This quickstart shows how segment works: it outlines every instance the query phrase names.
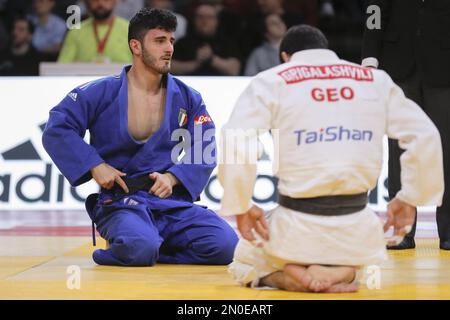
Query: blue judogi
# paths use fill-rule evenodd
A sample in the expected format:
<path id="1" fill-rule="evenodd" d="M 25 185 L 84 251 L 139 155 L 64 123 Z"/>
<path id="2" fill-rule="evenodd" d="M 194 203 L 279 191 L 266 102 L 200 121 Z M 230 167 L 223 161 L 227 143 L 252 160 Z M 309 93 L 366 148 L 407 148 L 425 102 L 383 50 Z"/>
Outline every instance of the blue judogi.
<path id="1" fill-rule="evenodd" d="M 128 112 L 127 65 L 119 76 L 108 77 L 85 84 L 73 90 L 55 107 L 50 111 L 50 116 L 43 134 L 43 145 L 60 170 L 73 186 L 77 186 L 91 179 L 90 169 L 104 162 L 127 174 L 131 178 L 154 172 L 171 172 L 180 181 L 180 185 L 174 187 L 173 195 L 163 200 L 143 190 L 108 204 L 102 202 L 112 197 L 110 192 L 104 189 L 98 198 L 89 197 L 86 203 L 87 210 L 101 235 L 111 244 L 108 250 L 95 250 L 93 260 L 100 265 L 153 265 L 158 261 L 166 263 L 209 264 L 227 264 L 231 262 L 237 241 L 235 231 L 211 210 L 192 203 L 198 199 L 216 165 L 214 136 L 202 139 L 202 135 L 195 135 L 193 131 L 214 129 L 214 125 L 209 117 L 200 94 L 169 74 L 167 78 L 166 101 L 163 121 L 158 131 L 145 143 L 137 141 L 128 132 Z M 180 141 L 172 141 L 171 134 L 179 127 L 188 130 L 191 135 L 190 147 L 181 161 L 174 163 L 171 152 Z M 196 151 L 211 153 L 213 161 L 198 155 Z M 88 128 L 90 132 L 90 144 L 86 143 L 83 138 Z"/>

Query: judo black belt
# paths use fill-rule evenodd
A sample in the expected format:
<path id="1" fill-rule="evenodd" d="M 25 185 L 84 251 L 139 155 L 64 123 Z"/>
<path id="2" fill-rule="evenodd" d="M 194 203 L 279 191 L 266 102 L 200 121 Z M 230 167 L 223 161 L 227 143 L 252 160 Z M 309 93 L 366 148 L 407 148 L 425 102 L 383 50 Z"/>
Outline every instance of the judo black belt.
<path id="1" fill-rule="evenodd" d="M 348 195 L 327 196 L 311 198 L 293 198 L 279 194 L 278 199 L 278 203 L 283 207 L 304 213 L 323 216 L 337 216 L 351 214 L 363 210 L 366 206 L 368 201 L 368 197 L 367 193 L 360 193 L 362 194 Z"/>
<path id="2" fill-rule="evenodd" d="M 122 177 L 122 179 L 128 187 L 129 191 L 127 194 L 116 182 L 113 187 L 113 188 L 109 190 L 103 189 L 102 191 L 113 194 L 109 200 L 115 201 L 121 199 L 122 197 L 131 195 L 136 193 L 139 191 L 144 191 L 148 192 L 152 187 L 154 185 L 154 181 L 150 178 L 148 174 L 135 178 Z"/>

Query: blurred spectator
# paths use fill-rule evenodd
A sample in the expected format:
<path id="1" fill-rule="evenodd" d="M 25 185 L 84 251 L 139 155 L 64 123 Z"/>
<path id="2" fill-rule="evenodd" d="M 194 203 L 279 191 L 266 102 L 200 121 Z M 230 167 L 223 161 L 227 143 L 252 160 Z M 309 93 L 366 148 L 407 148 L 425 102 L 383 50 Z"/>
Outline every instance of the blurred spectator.
<path id="1" fill-rule="evenodd" d="M 195 30 L 193 34 L 179 40 L 175 45 L 174 57 L 172 70 L 174 74 L 203 75 L 231 75 L 235 76 L 239 75 L 241 65 L 235 39 L 227 37 L 225 34 L 218 32 L 219 26 L 218 13 L 215 7 L 209 4 L 203 4 L 198 6 L 195 12 L 194 25 Z"/>
<path id="2" fill-rule="evenodd" d="M 115 9 L 115 14 L 129 21 L 130 21 L 133 16 L 142 8 L 144 7 L 144 0 L 118 0 L 117 5 Z"/>
<path id="3" fill-rule="evenodd" d="M 54 55 L 56 61 L 57 53 L 60 51 L 66 30 L 66 24 L 61 18 L 51 13 L 55 4 L 55 0 L 34 0 L 33 3 L 34 12 L 29 18 L 35 29 L 32 41 L 34 47 L 39 51 L 46 54 Z"/>
<path id="4" fill-rule="evenodd" d="M 188 25 L 187 20 L 184 16 L 180 14 L 175 12 L 174 3 L 170 0 L 147 0 L 145 5 L 152 8 L 165 9 L 169 10 L 173 12 L 177 19 L 177 28 L 174 34 L 175 40 L 176 41 L 182 38 L 186 35 L 187 27 Z"/>
<path id="5" fill-rule="evenodd" d="M 26 17 L 22 16 L 17 18 L 13 22 L 13 26 L 11 38 L 11 47 L 0 53 L 0 75 L 5 76 L 34 76 L 39 74 L 39 54 L 32 45 L 33 27 L 32 23 Z"/>
<path id="6" fill-rule="evenodd" d="M 78 62 L 103 62 L 126 63 L 131 62 L 131 54 L 128 45 L 128 21 L 113 14 L 116 4 L 116 0 L 86 0 L 87 7 L 92 17 L 82 22 L 80 29 L 73 29 L 68 32 L 57 62 L 65 63 Z"/>
<path id="7" fill-rule="evenodd" d="M 261 24 L 265 16 L 272 14 L 276 14 L 281 17 L 287 28 L 304 22 L 304 16 L 300 13 L 293 14 L 284 9 L 284 0 L 256 0 L 255 12 L 246 19 L 240 42 L 240 46 L 243 52 L 244 56 L 248 56 L 253 49 L 261 45 L 265 41 L 264 37 L 264 33 L 261 29 Z"/>
<path id="8" fill-rule="evenodd" d="M 304 22 L 304 18 L 300 13 L 294 14 L 285 10 L 283 4 L 283 0 L 259 0 L 257 1 L 259 9 L 261 15 L 277 14 L 280 15 L 283 20 L 288 28 L 294 25 Z"/>
<path id="9" fill-rule="evenodd" d="M 275 14 L 270 14 L 264 18 L 264 22 L 261 26 L 263 30 L 266 41 L 258 48 L 254 49 L 247 61 L 244 75 L 249 76 L 254 76 L 260 72 L 268 69 L 280 64 L 279 47 L 282 39 L 287 29 L 285 24 L 279 15 Z"/>

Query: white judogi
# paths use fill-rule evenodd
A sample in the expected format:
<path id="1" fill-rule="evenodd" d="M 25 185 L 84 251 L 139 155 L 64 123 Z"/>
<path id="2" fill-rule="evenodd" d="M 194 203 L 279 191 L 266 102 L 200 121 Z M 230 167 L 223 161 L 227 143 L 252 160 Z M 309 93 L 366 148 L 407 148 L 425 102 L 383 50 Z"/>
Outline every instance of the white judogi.
<path id="1" fill-rule="evenodd" d="M 307 50 L 293 54 L 291 61 L 261 73 L 254 78 L 239 98 L 231 116 L 222 133 L 224 153 L 229 153 L 229 129 L 272 129 L 275 147 L 279 154 L 274 164 L 275 174 L 279 179 L 278 189 L 281 194 L 295 198 L 305 198 L 335 195 L 348 195 L 367 192 L 375 187 L 382 167 L 383 146 L 382 142 L 384 135 L 399 140 L 400 147 L 406 150 L 400 158 L 402 169 L 401 177 L 402 187 L 396 197 L 414 206 L 429 205 L 440 205 L 444 187 L 441 143 L 439 134 L 435 126 L 418 105 L 405 97 L 402 91 L 385 72 L 365 68 L 340 59 L 331 50 Z M 238 245 L 230 270 L 241 283 L 247 284 L 283 267 L 285 263 L 344 265 L 360 266 L 379 263 L 386 258 L 385 244 L 381 221 L 369 208 L 353 214 L 329 217 L 296 212 L 280 206 L 273 211 L 269 219 L 270 239 L 261 250 L 242 239 Z M 220 214 L 229 215 L 244 213 L 251 207 L 251 198 L 256 177 L 256 163 L 231 164 L 226 162 L 219 166 L 219 178 L 224 189 Z M 248 151 L 244 144 L 240 144 L 230 152 L 241 156 Z M 247 138 L 254 134 L 249 131 Z"/>

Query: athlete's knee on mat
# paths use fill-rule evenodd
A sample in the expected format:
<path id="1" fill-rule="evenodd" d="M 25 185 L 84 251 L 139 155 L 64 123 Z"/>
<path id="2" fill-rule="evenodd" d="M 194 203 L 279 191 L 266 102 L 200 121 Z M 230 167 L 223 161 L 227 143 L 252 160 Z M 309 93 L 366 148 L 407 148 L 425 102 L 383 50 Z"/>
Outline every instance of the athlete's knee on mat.
<path id="1" fill-rule="evenodd" d="M 213 264 L 224 265 L 228 264 L 232 262 L 235 249 L 238 239 L 236 234 L 230 226 L 230 230 L 219 228 L 214 234 L 204 238 L 196 242 L 193 246 L 198 256 L 206 259 L 208 264 Z"/>
<path id="2" fill-rule="evenodd" d="M 154 239 L 150 237 L 142 236 L 136 236 L 132 237 L 118 237 L 113 243 L 111 247 L 113 253 L 116 257 L 118 259 L 124 263 L 124 265 L 135 266 L 151 266 L 155 264 L 158 258 L 159 250 L 159 243 Z"/>

